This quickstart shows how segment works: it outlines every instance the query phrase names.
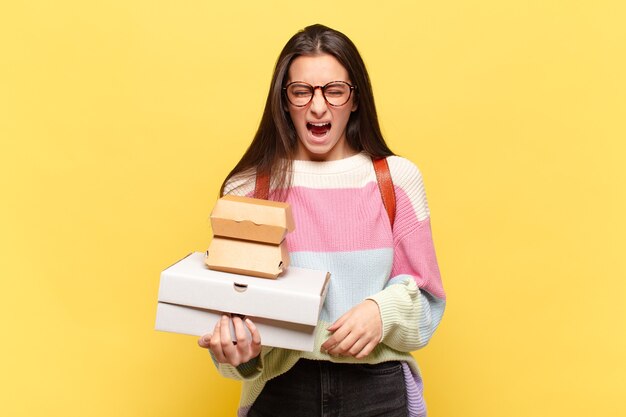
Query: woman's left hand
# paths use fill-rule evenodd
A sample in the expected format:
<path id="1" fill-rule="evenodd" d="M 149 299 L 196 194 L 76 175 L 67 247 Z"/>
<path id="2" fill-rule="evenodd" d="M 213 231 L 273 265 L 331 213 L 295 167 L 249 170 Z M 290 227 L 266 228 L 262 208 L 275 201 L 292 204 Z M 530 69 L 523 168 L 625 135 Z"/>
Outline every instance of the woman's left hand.
<path id="1" fill-rule="evenodd" d="M 321 351 L 333 355 L 352 356 L 359 359 L 368 355 L 376 346 L 380 342 L 382 335 L 382 322 L 378 305 L 375 301 L 367 299 L 351 309 L 343 315 L 327 329 L 334 334 L 326 340 L 321 347 Z"/>

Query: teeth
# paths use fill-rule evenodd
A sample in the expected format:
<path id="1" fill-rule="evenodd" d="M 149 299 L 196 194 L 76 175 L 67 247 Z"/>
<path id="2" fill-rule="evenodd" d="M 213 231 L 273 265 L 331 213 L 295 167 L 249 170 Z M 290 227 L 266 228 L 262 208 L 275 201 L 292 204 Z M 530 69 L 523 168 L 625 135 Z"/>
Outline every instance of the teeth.
<path id="1" fill-rule="evenodd" d="M 310 125 L 318 127 L 327 126 L 325 125 L 330 125 L 330 123 L 313 123 L 309 122 Z"/>

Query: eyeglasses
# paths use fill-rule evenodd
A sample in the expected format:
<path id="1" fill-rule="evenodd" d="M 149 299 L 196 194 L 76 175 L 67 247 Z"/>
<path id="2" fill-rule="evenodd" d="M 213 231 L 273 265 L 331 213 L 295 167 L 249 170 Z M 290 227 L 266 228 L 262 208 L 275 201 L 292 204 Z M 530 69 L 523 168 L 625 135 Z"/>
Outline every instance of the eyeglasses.
<path id="1" fill-rule="evenodd" d="M 346 104 L 349 100 L 353 91 L 356 87 L 344 81 L 332 81 L 322 86 L 313 86 L 307 83 L 299 81 L 295 81 L 286 85 L 283 89 L 286 93 L 286 97 L 291 104 L 297 107 L 303 107 L 308 105 L 312 99 L 316 89 L 320 89 L 325 100 L 330 106 L 337 107 Z"/>

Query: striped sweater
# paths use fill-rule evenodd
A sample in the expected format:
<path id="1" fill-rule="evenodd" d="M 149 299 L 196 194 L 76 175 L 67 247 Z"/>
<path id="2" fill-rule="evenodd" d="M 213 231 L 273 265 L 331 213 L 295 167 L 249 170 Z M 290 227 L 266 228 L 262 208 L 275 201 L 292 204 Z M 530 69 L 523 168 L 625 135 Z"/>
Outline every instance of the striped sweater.
<path id="1" fill-rule="evenodd" d="M 291 203 L 296 229 L 286 237 L 292 266 L 332 272 L 328 292 L 320 315 L 313 352 L 304 352 L 263 346 L 260 357 L 237 367 L 217 363 L 218 371 L 226 377 L 242 380 L 243 384 L 238 417 L 244 417 L 267 381 L 289 370 L 300 358 L 355 363 L 376 363 L 393 360 L 402 361 L 406 381 L 409 416 L 426 416 L 419 369 L 410 352 L 425 347 L 441 320 L 445 305 L 445 297 L 432 241 L 428 207 L 421 175 L 417 167 L 406 159 L 395 156 L 387 158 L 396 196 L 396 221 L 392 232 L 387 213 L 383 205 L 371 159 L 362 153 L 344 159 L 324 162 L 293 161 L 293 183 L 286 201 Z M 350 357 L 332 357 L 320 351 L 320 345 L 331 335 L 326 329 L 343 314 L 365 299 L 372 299 L 379 305 L 384 333 L 380 344 L 365 358 L 360 360 Z M 226 187 L 225 194 L 252 195 L 254 183 L 232 180 Z"/>

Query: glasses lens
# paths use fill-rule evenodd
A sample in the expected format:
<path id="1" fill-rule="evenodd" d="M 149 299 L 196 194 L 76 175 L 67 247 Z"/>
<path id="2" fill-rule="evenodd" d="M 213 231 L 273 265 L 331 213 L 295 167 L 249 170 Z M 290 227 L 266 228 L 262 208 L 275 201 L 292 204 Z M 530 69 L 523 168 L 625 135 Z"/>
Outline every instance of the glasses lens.
<path id="1" fill-rule="evenodd" d="M 305 106 L 311 100 L 313 93 L 313 89 L 310 85 L 298 83 L 293 83 L 295 84 L 290 84 L 287 88 L 287 98 L 293 105 L 298 106 Z"/>
<path id="2" fill-rule="evenodd" d="M 323 89 L 324 96 L 328 102 L 330 104 L 334 106 L 340 106 L 344 104 L 349 100 L 351 92 L 350 86 L 344 82 L 334 82 L 326 85 Z"/>

